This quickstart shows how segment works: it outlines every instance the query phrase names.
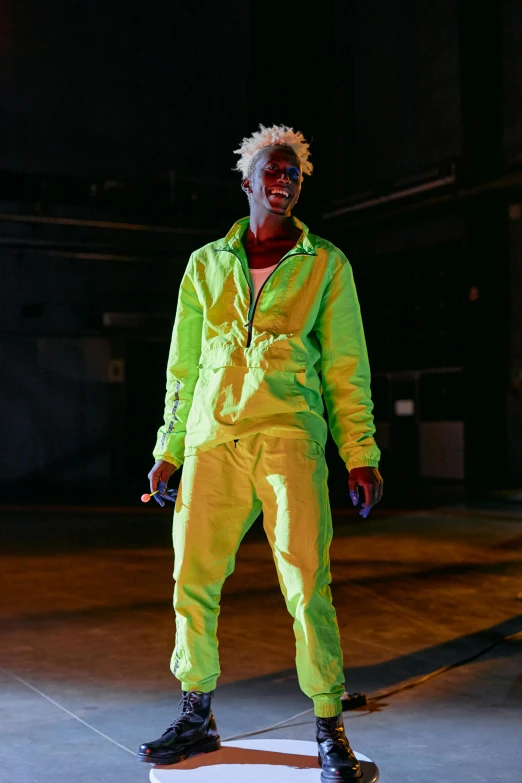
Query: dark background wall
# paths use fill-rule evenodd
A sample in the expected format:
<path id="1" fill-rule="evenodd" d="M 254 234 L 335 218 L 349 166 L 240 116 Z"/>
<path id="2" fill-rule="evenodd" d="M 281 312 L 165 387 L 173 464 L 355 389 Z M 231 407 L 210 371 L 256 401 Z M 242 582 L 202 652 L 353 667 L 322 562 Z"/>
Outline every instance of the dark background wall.
<path id="1" fill-rule="evenodd" d="M 234 167 L 233 148 L 261 122 L 293 124 L 311 138 L 315 173 L 307 182 L 297 213 L 316 231 L 338 243 L 353 263 L 367 333 L 383 469 L 392 480 L 467 482 L 468 487 L 513 485 L 522 480 L 522 358 L 519 297 L 521 259 L 522 147 L 521 64 L 522 0 L 463 0 L 375 2 L 324 0 L 305 19 L 288 3 L 269 11 L 260 1 L 126 3 L 5 1 L 0 14 L 0 285 L 1 436 L 0 489 L 7 498 L 18 488 L 37 497 L 88 488 L 93 493 L 143 485 L 162 408 L 165 361 L 179 283 L 190 250 L 222 234 L 247 208 Z M 333 494 L 344 476 L 330 445 Z"/>
<path id="2" fill-rule="evenodd" d="M 221 4 L 200 0 L 190 2 L 157 0 L 133 3 L 78 0 L 73 6 L 63 0 L 42 3 L 35 0 L 5 0 L 2 13 L 0 168 L 17 171 L 105 178 L 164 177 L 171 166 L 186 169 L 189 173 L 210 177 L 223 174 L 221 149 L 230 149 L 230 128 L 240 133 L 246 129 L 247 85 L 249 66 L 249 7 L 237 0 Z"/>
<path id="3" fill-rule="evenodd" d="M 349 92 L 345 104 L 344 130 L 346 137 L 345 176 L 349 178 L 351 191 L 362 194 L 369 189 L 383 187 L 398 187 L 417 179 L 425 173 L 459 157 L 462 150 L 458 0 L 443 0 L 435 4 L 426 0 L 404 0 L 400 2 L 374 4 L 359 2 L 342 4 L 346 39 L 342 51 Z"/>

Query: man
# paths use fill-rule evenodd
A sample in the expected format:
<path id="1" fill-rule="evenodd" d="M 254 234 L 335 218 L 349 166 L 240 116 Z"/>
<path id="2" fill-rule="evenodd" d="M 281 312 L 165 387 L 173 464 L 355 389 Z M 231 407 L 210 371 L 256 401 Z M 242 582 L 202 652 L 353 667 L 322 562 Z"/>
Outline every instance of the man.
<path id="1" fill-rule="evenodd" d="M 359 485 L 364 491 L 363 517 L 381 499 L 383 484 L 378 469 L 380 453 L 374 438 L 369 366 L 360 312 L 350 264 L 337 247 L 313 234 L 291 214 L 301 192 L 303 175 L 312 173 L 308 145 L 301 133 L 285 126 L 262 127 L 238 148 L 242 187 L 249 200 L 250 216 L 237 222 L 224 239 L 213 242 L 192 254 L 181 285 L 168 365 L 165 417 L 154 453 L 156 462 L 149 475 L 151 490 L 167 500 L 166 482 L 177 468 L 184 466 L 174 516 L 176 642 L 171 669 L 182 684 L 182 712 L 159 740 L 141 745 L 137 758 L 143 761 L 172 765 L 192 754 L 219 749 L 219 739 L 210 703 L 220 671 L 216 636 L 221 588 L 232 571 L 240 542 L 261 511 L 288 609 L 294 620 L 299 687 L 313 700 L 323 781 L 357 779 L 362 773 L 344 733 L 341 699 L 344 689 L 343 659 L 335 611 L 331 603 L 329 554 L 332 532 L 324 449 L 328 429 L 323 415 L 325 399 L 332 434 L 348 467 L 351 499 L 357 505 Z"/>

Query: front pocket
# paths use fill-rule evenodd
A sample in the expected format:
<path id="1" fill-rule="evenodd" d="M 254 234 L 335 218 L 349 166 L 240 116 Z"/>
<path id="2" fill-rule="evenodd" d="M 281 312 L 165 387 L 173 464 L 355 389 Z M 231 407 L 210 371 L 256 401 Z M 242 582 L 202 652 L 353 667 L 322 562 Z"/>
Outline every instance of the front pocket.
<path id="1" fill-rule="evenodd" d="M 261 368 L 228 367 L 201 368 L 194 395 L 194 399 L 191 411 L 191 424 L 202 424 L 204 420 L 215 420 L 228 425 L 247 418 L 266 418 L 310 409 L 302 393 L 297 374 L 278 370 L 268 371 Z"/>

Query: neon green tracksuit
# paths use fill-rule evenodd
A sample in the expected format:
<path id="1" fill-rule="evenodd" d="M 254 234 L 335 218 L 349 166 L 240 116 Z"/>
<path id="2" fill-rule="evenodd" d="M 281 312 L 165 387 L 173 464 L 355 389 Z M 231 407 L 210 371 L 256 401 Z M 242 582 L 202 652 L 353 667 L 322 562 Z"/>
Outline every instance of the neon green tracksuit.
<path id="1" fill-rule="evenodd" d="M 313 699 L 316 714 L 325 717 L 339 713 L 343 684 L 342 656 L 335 613 L 331 602 L 329 556 L 331 526 L 324 447 L 327 435 L 323 399 L 326 403 L 330 428 L 347 467 L 378 466 L 380 453 L 374 439 L 369 365 L 362 323 L 351 267 L 344 255 L 330 243 L 308 232 L 307 226 L 294 219 L 303 232 L 294 248 L 282 258 L 253 303 L 249 267 L 241 239 L 250 219 L 238 220 L 224 239 L 205 246 L 191 255 L 180 289 L 167 372 L 165 423 L 160 429 L 153 457 L 184 467 L 174 518 L 176 645 L 171 665 L 184 690 L 214 690 L 219 672 L 216 630 L 222 584 L 234 567 L 235 554 L 242 538 L 261 510 L 287 606 L 294 619 L 299 682 L 304 692 Z"/>

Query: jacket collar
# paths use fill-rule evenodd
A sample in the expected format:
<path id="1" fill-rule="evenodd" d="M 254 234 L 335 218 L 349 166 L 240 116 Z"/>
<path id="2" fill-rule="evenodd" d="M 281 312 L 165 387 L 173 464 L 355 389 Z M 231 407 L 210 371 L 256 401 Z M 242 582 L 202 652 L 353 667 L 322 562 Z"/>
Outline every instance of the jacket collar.
<path id="1" fill-rule="evenodd" d="M 235 223 L 227 234 L 223 241 L 219 243 L 217 250 L 239 251 L 244 250 L 242 243 L 242 238 L 249 225 L 250 220 L 249 215 L 239 220 Z M 292 252 L 298 254 L 317 255 L 317 252 L 312 241 L 309 239 L 309 228 L 296 217 L 292 216 L 295 226 L 301 230 L 301 234 Z"/>

